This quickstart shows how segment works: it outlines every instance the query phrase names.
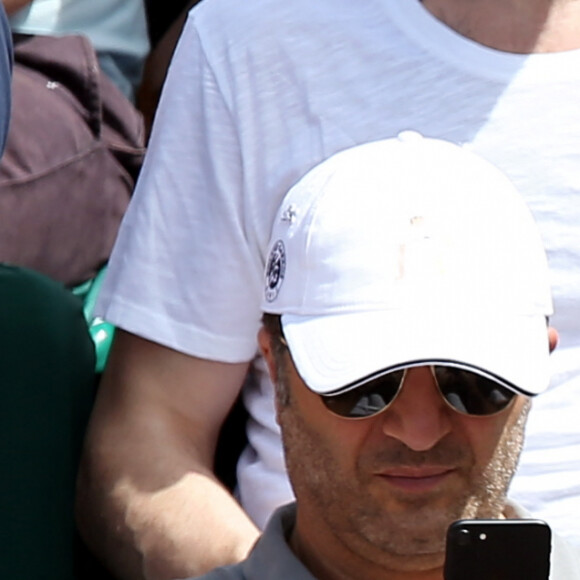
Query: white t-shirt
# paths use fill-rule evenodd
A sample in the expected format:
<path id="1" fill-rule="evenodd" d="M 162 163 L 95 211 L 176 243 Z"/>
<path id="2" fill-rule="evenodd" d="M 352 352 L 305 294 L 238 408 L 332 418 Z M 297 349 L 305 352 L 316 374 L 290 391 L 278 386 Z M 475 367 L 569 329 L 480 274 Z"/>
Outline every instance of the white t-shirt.
<path id="1" fill-rule="evenodd" d="M 528 56 L 503 53 L 472 43 L 440 23 L 415 0 L 296 0 L 288 3 L 277 0 L 205 0 L 191 13 L 166 83 L 145 165 L 115 249 L 100 303 L 101 314 L 118 326 L 181 351 L 221 361 L 247 361 L 255 357 L 266 246 L 278 204 L 291 185 L 316 164 L 338 151 L 368 141 L 391 137 L 406 129 L 464 144 L 503 169 L 524 194 L 541 226 L 552 270 L 556 313 L 552 322 L 560 331 L 561 345 L 553 357 L 554 385 L 534 401 L 521 467 L 510 494 L 538 516 L 546 518 L 562 534 L 580 543 L 580 428 L 580 226 L 580 51 Z M 274 418 L 272 390 L 262 364 L 257 362 L 258 382 L 244 394 L 252 418 L 249 428 L 250 445 L 239 465 L 240 500 L 260 527 L 274 508 L 288 500 L 291 492 L 285 477 L 278 430 Z M 508 349 L 510 339 L 497 334 Z"/>
<path id="2" fill-rule="evenodd" d="M 99 55 L 109 55 L 117 61 L 117 66 L 133 85 L 137 84 L 141 66 L 149 50 L 149 41 L 144 0 L 33 0 L 29 4 L 10 17 L 11 28 L 16 32 L 30 34 L 56 36 L 71 34 L 83 34 L 89 38 Z M 114 71 L 106 70 L 119 83 Z"/>

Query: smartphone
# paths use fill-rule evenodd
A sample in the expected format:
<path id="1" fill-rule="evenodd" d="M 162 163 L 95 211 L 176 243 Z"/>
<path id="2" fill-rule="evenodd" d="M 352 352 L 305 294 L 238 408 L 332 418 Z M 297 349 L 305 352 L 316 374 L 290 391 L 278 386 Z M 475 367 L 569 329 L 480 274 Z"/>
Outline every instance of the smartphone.
<path id="1" fill-rule="evenodd" d="M 460 520 L 452 523 L 448 529 L 446 540 L 446 553 L 444 571 L 444 580 L 548 580 L 550 571 L 551 531 L 547 523 L 541 520 L 507 519 L 505 520 Z"/>

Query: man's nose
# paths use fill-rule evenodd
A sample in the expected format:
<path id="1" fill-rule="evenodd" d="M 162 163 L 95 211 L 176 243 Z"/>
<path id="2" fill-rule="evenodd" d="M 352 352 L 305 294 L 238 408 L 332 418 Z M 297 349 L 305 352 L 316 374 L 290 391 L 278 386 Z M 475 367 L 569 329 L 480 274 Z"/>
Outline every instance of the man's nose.
<path id="1" fill-rule="evenodd" d="M 429 367 L 418 367 L 407 370 L 401 390 L 389 409 L 380 416 L 384 434 L 397 439 L 414 451 L 425 451 L 431 449 L 446 435 L 451 431 L 451 424 L 450 415 L 453 411 L 445 404 L 440 393 L 434 376 Z"/>

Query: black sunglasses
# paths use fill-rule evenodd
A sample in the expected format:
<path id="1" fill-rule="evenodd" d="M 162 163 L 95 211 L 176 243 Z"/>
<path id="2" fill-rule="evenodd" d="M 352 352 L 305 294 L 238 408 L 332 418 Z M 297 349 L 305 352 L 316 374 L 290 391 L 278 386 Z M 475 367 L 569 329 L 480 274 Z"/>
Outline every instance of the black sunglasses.
<path id="1" fill-rule="evenodd" d="M 436 365 L 429 365 L 443 399 L 453 410 L 466 415 L 479 416 L 490 416 L 505 410 L 515 398 L 515 392 L 509 389 L 492 379 L 467 370 L 450 366 Z M 372 379 L 369 383 L 337 395 L 320 395 L 324 404 L 331 412 L 341 417 L 353 419 L 369 418 L 387 409 L 393 402 L 401 390 L 408 368 L 402 368 Z"/>

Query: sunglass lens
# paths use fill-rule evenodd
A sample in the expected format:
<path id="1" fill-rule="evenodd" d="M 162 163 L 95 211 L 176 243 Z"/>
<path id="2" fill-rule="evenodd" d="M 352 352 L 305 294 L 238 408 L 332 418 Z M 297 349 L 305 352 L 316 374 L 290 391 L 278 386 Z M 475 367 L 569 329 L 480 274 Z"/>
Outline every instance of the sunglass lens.
<path id="1" fill-rule="evenodd" d="M 489 415 L 497 413 L 506 408 L 515 397 L 515 393 L 492 380 L 472 372 L 451 367 L 437 366 L 434 371 L 441 392 L 448 403 L 456 410 L 462 413 L 472 415 Z"/>
<path id="2" fill-rule="evenodd" d="M 326 407 L 331 411 L 339 416 L 351 418 L 367 418 L 380 412 L 386 408 L 395 398 L 399 390 L 404 373 L 404 370 L 399 370 L 385 375 L 373 380 L 365 385 L 335 396 L 323 396 L 322 399 Z"/>

